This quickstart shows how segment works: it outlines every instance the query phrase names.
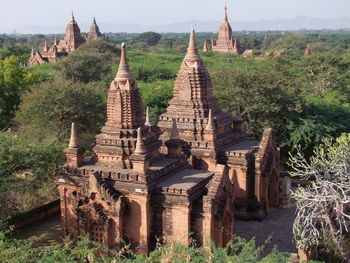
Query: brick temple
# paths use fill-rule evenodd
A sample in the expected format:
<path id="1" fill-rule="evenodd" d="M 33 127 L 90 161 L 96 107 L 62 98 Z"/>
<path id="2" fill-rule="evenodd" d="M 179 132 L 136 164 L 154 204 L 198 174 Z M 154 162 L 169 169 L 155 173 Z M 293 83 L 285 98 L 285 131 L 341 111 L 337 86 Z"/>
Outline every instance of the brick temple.
<path id="1" fill-rule="evenodd" d="M 121 238 L 137 252 L 147 253 L 155 248 L 157 242 L 175 241 L 188 246 L 193 239 L 197 245 L 201 245 L 212 239 L 218 246 L 224 246 L 231 238 L 234 231 L 234 218 L 253 219 L 262 219 L 267 215 L 269 207 L 279 205 L 279 151 L 274 142 L 271 129 L 265 129 L 261 142 L 248 139 L 245 134 L 245 126 L 238 107 L 235 118 L 221 110 L 214 96 L 210 76 L 198 54 L 194 30 L 192 31 L 187 52 L 177 75 L 173 91 L 174 97 L 169 103 L 166 113 L 160 116 L 158 124 L 150 123 L 148 108 L 145 115 L 139 90 L 129 68 L 124 44 L 122 44 L 119 69 L 109 88 L 107 106 L 107 120 L 91 149 L 91 157 L 85 157 L 84 150 L 80 145 L 76 126 L 72 123 L 71 136 L 69 146 L 65 151 L 67 161 L 60 171 L 57 181 L 61 199 L 61 211 L 62 221 L 67 233 L 75 236 L 89 233 L 92 240 L 106 244 L 111 248 L 120 249 Z"/>
<path id="2" fill-rule="evenodd" d="M 86 35 L 82 34 L 72 12 L 69 23 L 67 25 L 65 34 L 64 38 L 58 41 L 55 39 L 53 42 L 52 46 L 49 47 L 46 40 L 42 51 L 36 51 L 36 53 L 32 47 L 32 52 L 28 62 L 28 66 L 33 66 L 39 64 L 43 64 L 49 62 L 55 62 L 60 58 L 68 56 L 71 52 L 75 51 L 78 47 L 87 41 L 91 40 L 95 40 L 99 38 L 103 38 L 95 19 L 95 17 L 89 31 Z"/>
<path id="3" fill-rule="evenodd" d="M 227 9 L 225 5 L 224 12 L 224 18 L 218 32 L 218 39 L 216 40 L 212 37 L 210 46 L 211 50 L 219 52 L 228 53 L 239 54 L 243 53 L 240 46 L 239 40 L 234 38 L 233 35 L 231 26 L 228 20 Z M 207 42 L 205 41 L 203 48 L 204 52 L 210 50 L 207 46 Z"/>

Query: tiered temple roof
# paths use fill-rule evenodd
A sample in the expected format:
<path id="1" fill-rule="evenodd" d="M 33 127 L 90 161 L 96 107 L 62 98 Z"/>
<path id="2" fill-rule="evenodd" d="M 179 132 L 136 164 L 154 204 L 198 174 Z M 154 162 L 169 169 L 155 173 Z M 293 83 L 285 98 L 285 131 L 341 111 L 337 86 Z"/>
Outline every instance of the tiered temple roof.
<path id="1" fill-rule="evenodd" d="M 98 25 L 97 25 L 95 17 L 93 18 L 93 22 L 90 28 L 90 30 L 87 35 L 87 40 L 95 40 L 99 38 L 103 37 L 103 36 L 100 31 Z"/>
<path id="2" fill-rule="evenodd" d="M 142 138 L 148 151 L 153 152 L 155 159 L 157 156 L 157 147 L 159 148 L 158 134 L 151 131 L 145 124 L 143 107 L 140 93 L 130 71 L 127 60 L 125 44 L 123 43 L 121 47 L 121 55 L 119 68 L 115 78 L 112 82 L 108 93 L 107 110 L 107 121 L 105 125 L 102 129 L 102 133 L 96 136 L 96 145 L 93 149 L 96 155 L 97 160 L 97 164 L 113 167 L 128 168 L 132 167 L 130 156 L 134 153 L 138 134 L 142 133 Z M 140 126 L 141 131 L 137 132 Z"/>
<path id="3" fill-rule="evenodd" d="M 234 132 L 231 127 L 235 120 L 227 113 L 220 110 L 216 99 L 213 95 L 213 89 L 210 76 L 206 68 L 197 51 L 195 36 L 195 31 L 192 30 L 187 53 L 182 63 L 176 79 L 173 91 L 174 98 L 170 100 L 166 113 L 160 116 L 158 125 L 161 129 L 163 133 L 162 138 L 166 139 L 170 137 L 171 120 L 175 117 L 181 138 L 188 143 L 192 150 L 199 149 L 210 149 L 214 150 L 214 155 L 221 146 L 244 137 L 244 131 Z M 208 137 L 208 130 L 205 129 L 210 121 L 210 113 L 211 111 L 212 123 L 211 122 L 213 138 Z M 239 125 L 243 120 L 237 120 Z"/>
<path id="4" fill-rule="evenodd" d="M 73 12 L 72 12 L 69 23 L 68 24 L 66 28 L 66 31 L 64 39 L 60 40 L 58 47 L 59 50 L 64 50 L 69 53 L 77 49 L 81 44 L 85 43 L 85 39 L 81 34 L 80 29 L 74 17 Z"/>

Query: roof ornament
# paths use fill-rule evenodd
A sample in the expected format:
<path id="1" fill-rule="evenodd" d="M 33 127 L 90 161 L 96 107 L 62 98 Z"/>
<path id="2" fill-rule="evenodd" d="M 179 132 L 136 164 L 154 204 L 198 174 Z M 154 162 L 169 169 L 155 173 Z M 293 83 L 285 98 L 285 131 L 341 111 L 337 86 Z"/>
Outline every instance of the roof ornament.
<path id="1" fill-rule="evenodd" d="M 126 49 L 124 41 L 121 45 L 121 53 L 119 66 L 118 71 L 116 76 L 116 80 L 124 80 L 131 79 L 131 72 L 129 68 L 127 59 L 126 54 Z"/>
<path id="2" fill-rule="evenodd" d="M 150 116 L 149 107 L 147 107 L 146 110 L 146 118 L 145 125 L 147 126 L 151 126 L 152 124 L 150 121 Z"/>
<path id="3" fill-rule="evenodd" d="M 176 118 L 172 118 L 172 128 L 171 132 L 170 139 L 174 140 L 178 140 L 180 139 L 179 132 L 177 127 Z"/>
<path id="4" fill-rule="evenodd" d="M 135 154 L 143 155 L 147 153 L 142 137 L 142 131 L 140 127 L 139 127 L 137 131 L 137 139 L 135 151 Z"/>
<path id="5" fill-rule="evenodd" d="M 215 130 L 215 126 L 214 121 L 212 114 L 212 109 L 209 109 L 208 122 L 206 127 L 205 130 L 209 131 L 213 131 Z"/>
<path id="6" fill-rule="evenodd" d="M 71 126 L 71 133 L 69 145 L 69 148 L 79 148 L 79 140 L 77 135 L 77 131 L 75 123 L 73 122 Z"/>

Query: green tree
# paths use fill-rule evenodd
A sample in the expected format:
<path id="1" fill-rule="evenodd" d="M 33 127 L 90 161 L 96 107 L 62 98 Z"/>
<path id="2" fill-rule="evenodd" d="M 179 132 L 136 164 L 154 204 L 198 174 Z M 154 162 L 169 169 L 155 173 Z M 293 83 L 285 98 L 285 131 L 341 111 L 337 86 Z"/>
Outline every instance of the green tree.
<path id="1" fill-rule="evenodd" d="M 157 45 L 161 38 L 161 35 L 157 33 L 153 32 L 145 32 L 141 34 L 138 37 L 132 41 L 135 42 L 146 42 L 149 46 L 153 46 Z"/>
<path id="2" fill-rule="evenodd" d="M 31 49 L 26 45 L 15 45 L 13 46 L 9 46 L 5 48 L 0 49 L 0 59 L 4 59 L 11 56 L 15 56 L 18 57 L 19 61 L 22 62 L 27 62 L 30 55 Z"/>
<path id="3" fill-rule="evenodd" d="M 19 66 L 19 61 L 15 56 L 11 56 L 0 61 L 0 130 L 10 127 L 16 110 L 20 103 L 20 98 L 21 94 L 25 91 L 28 86 L 39 81 L 40 80 L 39 76 L 28 73 L 26 69 Z"/>
<path id="4" fill-rule="evenodd" d="M 216 70 L 212 75 L 215 94 L 224 110 L 229 112 L 235 117 L 238 102 L 242 107 L 242 114 L 247 124 L 247 129 L 248 135 L 259 139 L 264 128 L 272 127 L 275 131 L 279 145 L 280 144 L 289 140 L 289 134 L 285 132 L 287 124 L 299 116 L 302 105 L 298 96 L 299 91 L 297 81 L 293 78 L 285 75 L 275 70 L 267 72 L 257 71 L 250 72 L 239 69 Z"/>
<path id="5" fill-rule="evenodd" d="M 82 45 L 74 52 L 67 57 L 63 59 L 56 64 L 56 68 L 62 73 L 65 78 L 75 81 L 78 81 L 87 83 L 91 81 L 98 81 L 102 80 L 108 82 L 113 79 L 112 66 L 115 63 L 117 63 L 117 59 L 120 55 L 120 50 L 113 45 L 103 40 L 99 39 L 90 41 Z"/>
<path id="6" fill-rule="evenodd" d="M 32 87 L 31 91 L 23 96 L 21 105 L 16 118 L 17 122 L 26 132 L 31 133 L 37 138 L 44 138 L 52 136 L 60 140 L 66 138 L 70 130 L 70 126 L 72 122 L 76 122 L 80 126 L 80 132 L 96 134 L 104 122 L 105 118 L 105 105 L 107 90 L 106 86 L 100 83 L 86 85 L 62 79 L 56 79 L 51 82 L 44 82 L 39 85 Z"/>

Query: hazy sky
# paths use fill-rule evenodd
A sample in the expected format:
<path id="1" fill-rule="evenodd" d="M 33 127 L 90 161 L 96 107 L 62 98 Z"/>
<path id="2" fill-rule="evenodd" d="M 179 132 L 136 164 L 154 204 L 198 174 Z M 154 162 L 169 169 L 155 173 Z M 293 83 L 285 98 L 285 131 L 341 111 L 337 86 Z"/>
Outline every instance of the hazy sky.
<path id="1" fill-rule="evenodd" d="M 229 19 L 232 21 L 254 21 L 262 19 L 289 18 L 301 15 L 306 16 L 324 18 L 332 18 L 349 17 L 350 5 L 350 0 L 226 0 L 114 0 L 102 0 L 96 1 L 84 0 L 0 0 L 0 24 L 1 28 L 15 29 L 22 26 L 29 25 L 45 25 L 50 26 L 66 24 L 68 20 L 71 10 L 73 10 L 78 23 L 90 23 L 94 15 L 99 23 L 131 23 L 145 25 L 149 25 L 164 24 L 194 20 L 202 21 L 207 20 L 222 20 L 223 7 L 227 1 L 229 12 Z"/>

